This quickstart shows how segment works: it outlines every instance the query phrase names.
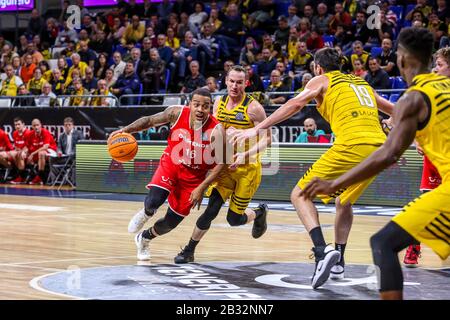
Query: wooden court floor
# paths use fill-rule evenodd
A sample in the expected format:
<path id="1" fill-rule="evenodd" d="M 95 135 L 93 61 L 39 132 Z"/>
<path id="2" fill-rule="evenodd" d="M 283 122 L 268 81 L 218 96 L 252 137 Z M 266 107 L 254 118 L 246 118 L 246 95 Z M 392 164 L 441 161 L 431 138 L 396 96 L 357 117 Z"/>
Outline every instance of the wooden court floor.
<path id="1" fill-rule="evenodd" d="M 62 271 L 75 267 L 80 268 L 136 264 L 135 247 L 133 235 L 126 233 L 129 220 L 143 205 L 139 202 L 94 200 L 22 196 L 0 195 L 0 299 L 62 299 L 62 297 L 36 290 L 30 286 L 30 281 L 34 278 L 47 274 Z M 268 218 L 269 230 L 262 238 L 256 240 L 251 237 L 251 226 L 236 228 L 226 226 L 225 208 L 221 213 L 214 222 L 209 232 L 197 248 L 196 262 L 230 261 L 293 262 L 314 262 L 309 259 L 311 244 L 307 233 L 301 229 L 301 224 L 295 212 L 271 210 Z M 372 264 L 368 238 L 389 221 L 391 217 L 355 215 L 354 224 L 346 251 L 346 263 Z M 196 220 L 201 211 L 194 210 L 177 229 L 162 237 L 155 239 L 152 243 L 152 264 L 172 263 L 174 257 L 189 239 Z M 450 267 L 449 261 L 441 261 L 428 247 L 423 247 L 421 266 L 428 268 Z M 320 215 L 327 242 L 333 242 L 333 228 L 334 215 L 324 213 Z M 166 205 L 149 222 L 149 226 L 166 211 Z M 289 232 L 285 229 L 293 226 L 299 229 Z"/>

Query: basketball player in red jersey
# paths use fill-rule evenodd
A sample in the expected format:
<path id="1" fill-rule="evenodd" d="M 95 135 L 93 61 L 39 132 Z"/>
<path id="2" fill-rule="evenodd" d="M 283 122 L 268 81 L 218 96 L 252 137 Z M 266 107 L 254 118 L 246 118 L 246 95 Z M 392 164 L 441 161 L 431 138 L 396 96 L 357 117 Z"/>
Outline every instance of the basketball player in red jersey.
<path id="1" fill-rule="evenodd" d="M 45 166 L 46 162 L 50 156 L 57 157 L 57 146 L 55 140 L 53 136 L 47 129 L 43 128 L 40 120 L 35 118 L 32 122 L 32 127 L 33 129 L 30 134 L 28 140 L 27 150 L 28 152 L 26 160 L 28 164 L 38 164 L 38 173 L 29 184 L 38 184 L 42 185 L 43 181 Z"/>
<path id="2" fill-rule="evenodd" d="M 28 139 L 31 131 L 27 129 L 24 122 L 22 118 L 16 117 L 14 119 L 14 123 L 15 131 L 13 132 L 13 136 L 14 150 L 9 152 L 10 157 L 14 163 L 18 170 L 18 174 L 16 178 L 11 181 L 12 184 L 20 184 L 25 182 L 25 163 L 27 156 L 27 150 Z"/>
<path id="3" fill-rule="evenodd" d="M 152 239 L 170 232 L 189 214 L 192 207 L 196 206 L 200 207 L 204 192 L 207 188 L 216 178 L 224 165 L 222 158 L 225 144 L 225 134 L 224 130 L 217 120 L 210 113 L 212 102 L 212 98 L 208 89 L 197 89 L 192 94 L 192 99 L 188 106 L 171 106 L 161 113 L 141 118 L 120 130 L 113 132 L 109 140 L 113 139 L 114 135 L 121 132 L 134 133 L 170 122 L 171 130 L 168 140 L 168 145 L 162 154 L 158 168 L 147 186 L 149 193 L 145 199 L 145 207 L 136 214 L 131 220 L 128 227 L 129 233 L 137 233 L 135 240 L 137 247 L 137 259 L 142 260 L 150 260 L 149 244 Z M 139 232 L 150 217 L 154 215 L 158 208 L 164 203 L 167 198 L 169 206 L 164 217 L 160 219 L 149 229 Z M 210 169 L 210 175 L 206 175 Z"/>
<path id="4" fill-rule="evenodd" d="M 442 183 L 442 179 L 435 167 L 424 153 L 421 147 L 416 143 L 418 153 L 423 156 L 423 169 L 420 187 L 421 193 L 425 193 L 434 189 Z M 450 48 L 446 47 L 438 50 L 435 54 L 435 67 L 432 71 L 440 75 L 450 77 Z M 416 242 L 407 248 L 403 262 L 406 267 L 417 267 L 419 258 L 421 253 L 421 247 L 420 242 Z"/>
<path id="5" fill-rule="evenodd" d="M 1 129 L 0 130 L 0 165 L 2 165 L 6 167 L 10 167 L 11 165 L 9 152 L 14 149 L 11 143 L 7 134 Z"/>

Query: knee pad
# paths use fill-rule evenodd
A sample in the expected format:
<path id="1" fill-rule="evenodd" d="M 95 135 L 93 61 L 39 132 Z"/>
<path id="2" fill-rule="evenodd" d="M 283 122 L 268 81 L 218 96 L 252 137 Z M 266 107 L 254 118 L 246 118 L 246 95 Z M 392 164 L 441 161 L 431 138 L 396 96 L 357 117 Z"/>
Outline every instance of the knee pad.
<path id="1" fill-rule="evenodd" d="M 248 219 L 247 220 L 247 216 L 245 213 L 241 214 L 235 213 L 234 211 L 230 210 L 229 209 L 227 216 L 227 222 L 228 222 L 230 226 L 238 226 L 246 224 Z"/>
<path id="2" fill-rule="evenodd" d="M 155 223 L 153 227 L 154 231 L 160 236 L 165 234 L 169 232 L 178 226 L 178 224 L 185 218 L 183 217 L 178 215 L 169 208 L 167 211 L 166 215 Z"/>
<path id="3" fill-rule="evenodd" d="M 166 190 L 156 187 L 152 187 L 149 192 L 144 201 L 145 211 L 147 215 L 152 216 L 160 206 L 164 203 L 167 198 L 169 194 L 170 193 Z"/>
<path id="4" fill-rule="evenodd" d="M 208 230 L 210 227 L 211 223 L 217 216 L 224 202 L 219 192 L 215 189 L 214 188 L 209 199 L 208 205 L 205 211 L 198 219 L 196 223 L 196 226 L 201 230 Z"/>

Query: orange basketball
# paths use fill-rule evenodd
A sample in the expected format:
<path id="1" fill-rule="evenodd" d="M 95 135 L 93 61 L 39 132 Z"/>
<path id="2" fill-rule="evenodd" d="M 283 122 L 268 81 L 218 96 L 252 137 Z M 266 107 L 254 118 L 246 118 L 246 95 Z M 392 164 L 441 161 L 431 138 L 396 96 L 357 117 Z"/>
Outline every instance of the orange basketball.
<path id="1" fill-rule="evenodd" d="M 127 133 L 120 133 L 112 137 L 108 142 L 108 149 L 109 153 L 114 160 L 121 162 L 126 162 L 132 160 L 138 152 L 138 145 L 136 140 L 131 134 Z"/>

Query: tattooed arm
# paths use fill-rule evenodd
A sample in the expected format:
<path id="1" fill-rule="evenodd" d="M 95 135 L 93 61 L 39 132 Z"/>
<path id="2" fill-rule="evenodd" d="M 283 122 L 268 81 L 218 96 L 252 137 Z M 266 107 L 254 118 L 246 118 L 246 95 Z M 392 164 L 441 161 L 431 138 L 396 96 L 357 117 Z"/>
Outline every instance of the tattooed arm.
<path id="1" fill-rule="evenodd" d="M 121 129 L 115 131 L 109 136 L 112 137 L 119 133 L 125 132 L 126 133 L 132 133 L 142 131 L 152 127 L 158 126 L 167 123 L 174 124 L 177 120 L 182 110 L 182 106 L 172 106 L 167 108 L 163 111 L 154 115 L 142 117 L 125 127 Z"/>

